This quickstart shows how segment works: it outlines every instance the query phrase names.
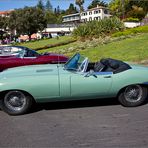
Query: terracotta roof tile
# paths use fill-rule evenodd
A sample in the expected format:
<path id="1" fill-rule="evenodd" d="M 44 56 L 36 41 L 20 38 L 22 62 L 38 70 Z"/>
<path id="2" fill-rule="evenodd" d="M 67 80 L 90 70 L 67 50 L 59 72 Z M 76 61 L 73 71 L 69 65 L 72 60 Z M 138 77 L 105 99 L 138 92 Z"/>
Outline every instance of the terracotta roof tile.
<path id="1" fill-rule="evenodd" d="M 5 15 L 9 14 L 14 10 L 11 10 L 7 11 L 0 11 L 0 15 Z"/>

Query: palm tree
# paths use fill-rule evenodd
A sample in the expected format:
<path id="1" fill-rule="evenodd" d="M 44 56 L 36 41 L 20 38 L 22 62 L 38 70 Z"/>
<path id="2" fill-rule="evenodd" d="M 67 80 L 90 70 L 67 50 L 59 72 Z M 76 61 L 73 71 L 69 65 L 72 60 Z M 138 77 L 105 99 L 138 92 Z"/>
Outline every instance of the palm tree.
<path id="1" fill-rule="evenodd" d="M 80 13 L 81 11 L 82 13 L 83 9 L 84 0 L 77 0 L 75 1 L 76 5 L 78 5 L 80 9 Z"/>
<path id="2" fill-rule="evenodd" d="M 123 0 L 121 1 L 122 5 L 122 19 L 124 19 L 125 15 L 125 11 L 124 13 L 125 9 L 124 11 L 125 5 L 125 1 Z"/>
<path id="3" fill-rule="evenodd" d="M 80 12 L 80 22 L 81 20 L 81 13 L 83 10 L 83 8 L 84 0 L 75 0 L 75 4 L 79 6 Z"/>

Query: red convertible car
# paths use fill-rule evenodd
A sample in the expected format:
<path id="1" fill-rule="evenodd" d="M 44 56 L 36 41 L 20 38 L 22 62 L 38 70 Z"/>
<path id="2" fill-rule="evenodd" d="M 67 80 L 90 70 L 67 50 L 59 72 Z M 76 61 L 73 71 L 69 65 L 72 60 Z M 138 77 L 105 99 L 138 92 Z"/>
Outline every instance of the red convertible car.
<path id="1" fill-rule="evenodd" d="M 51 53 L 48 53 L 40 54 L 33 50 L 29 49 L 25 47 L 20 46 L 16 46 L 14 47 L 18 48 L 16 47 L 21 48 L 23 49 L 21 50 L 16 54 L 1 56 L 0 57 L 0 71 L 2 71 L 8 68 L 16 67 L 21 66 L 30 65 L 41 64 L 58 63 L 63 63 L 67 62 L 68 59 L 69 58 L 63 55 Z"/>

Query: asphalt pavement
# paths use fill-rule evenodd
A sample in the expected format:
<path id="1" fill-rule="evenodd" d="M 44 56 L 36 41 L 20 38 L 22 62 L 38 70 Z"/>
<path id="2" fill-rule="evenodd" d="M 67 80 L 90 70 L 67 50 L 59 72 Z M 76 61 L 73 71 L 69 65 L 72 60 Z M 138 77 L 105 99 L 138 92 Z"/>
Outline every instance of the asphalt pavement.
<path id="1" fill-rule="evenodd" d="M 36 106 L 32 109 L 30 113 L 20 116 L 10 116 L 0 110 L 0 147 L 31 147 L 40 148 L 45 147 L 58 148 L 74 148 L 83 147 L 102 148 L 106 147 L 117 148 L 148 148 L 148 104 L 139 107 L 131 108 L 126 108 L 119 105 L 117 101 L 113 101 L 116 99 L 104 99 L 102 100 L 76 101 L 72 102 L 61 102 L 44 104 L 40 104 Z"/>

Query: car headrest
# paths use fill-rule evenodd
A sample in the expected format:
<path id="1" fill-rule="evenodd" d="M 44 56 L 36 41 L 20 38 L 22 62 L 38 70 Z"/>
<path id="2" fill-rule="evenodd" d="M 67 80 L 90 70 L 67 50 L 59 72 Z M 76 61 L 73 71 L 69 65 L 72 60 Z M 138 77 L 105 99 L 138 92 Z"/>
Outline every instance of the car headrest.
<path id="1" fill-rule="evenodd" d="M 109 60 L 109 62 L 108 62 L 110 67 L 114 69 L 120 68 L 119 67 L 119 63 L 118 62 L 113 60 Z"/>
<path id="2" fill-rule="evenodd" d="M 101 63 L 106 66 L 108 66 L 108 59 L 101 59 L 100 62 Z"/>

